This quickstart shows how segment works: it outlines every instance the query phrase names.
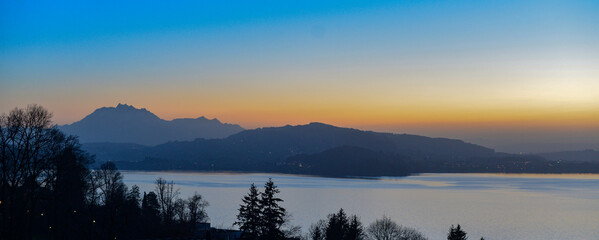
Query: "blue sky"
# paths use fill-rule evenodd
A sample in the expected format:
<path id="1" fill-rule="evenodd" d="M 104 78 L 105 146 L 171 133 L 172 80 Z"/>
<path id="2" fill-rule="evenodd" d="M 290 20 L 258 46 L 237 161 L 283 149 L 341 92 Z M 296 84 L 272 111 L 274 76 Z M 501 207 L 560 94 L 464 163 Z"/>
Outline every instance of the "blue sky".
<path id="1" fill-rule="evenodd" d="M 168 1 L 0 1 L 0 112 L 31 103 L 41 104 L 53 111 L 56 123 L 63 124 L 78 120 L 98 107 L 115 105 L 120 102 L 147 108 L 164 118 L 208 116 L 250 127 L 295 124 L 319 121 L 345 126 L 378 130 L 466 138 L 498 146 L 510 139 L 534 142 L 568 133 L 567 144 L 591 148 L 599 135 L 599 93 L 599 1 Z M 528 129 L 533 132 L 524 137 L 518 134 Z M 496 132 L 508 133 L 499 141 Z"/>

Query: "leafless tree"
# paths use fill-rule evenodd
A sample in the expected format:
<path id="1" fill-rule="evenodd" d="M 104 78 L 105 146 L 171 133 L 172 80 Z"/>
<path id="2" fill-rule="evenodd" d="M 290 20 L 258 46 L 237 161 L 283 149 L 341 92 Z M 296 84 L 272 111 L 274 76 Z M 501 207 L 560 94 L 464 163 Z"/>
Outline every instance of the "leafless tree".
<path id="1" fill-rule="evenodd" d="M 367 230 L 370 239 L 377 240 L 426 240 L 426 237 L 423 236 L 423 234 L 412 228 L 399 225 L 385 215 L 382 219 L 378 219 L 374 222 L 370 224 Z"/>
<path id="2" fill-rule="evenodd" d="M 174 214 L 179 222 L 184 223 L 185 223 L 189 222 L 189 213 L 187 210 L 186 205 L 187 207 L 187 202 L 184 200 L 179 198 L 175 200 L 174 207 Z"/>
<path id="3" fill-rule="evenodd" d="M 172 222 L 174 219 L 175 202 L 179 194 L 179 189 L 175 189 L 173 181 L 168 182 L 162 178 L 158 178 L 156 181 L 156 192 L 161 210 L 161 214 L 164 222 Z"/>
<path id="4" fill-rule="evenodd" d="M 10 238 L 16 228 L 15 223 L 28 221 L 20 212 L 25 210 L 19 208 L 30 208 L 36 206 L 32 191 L 41 184 L 40 179 L 45 179 L 42 175 L 44 169 L 49 168 L 47 159 L 52 154 L 53 136 L 59 134 L 56 129 L 52 129 L 51 120 L 52 114 L 40 106 L 36 105 L 30 105 L 23 109 L 15 108 L 7 114 L 0 115 L 0 201 L 5 204 L 0 205 L 2 228 L 3 235 Z"/>
<path id="5" fill-rule="evenodd" d="M 376 220 L 368 226 L 367 231 L 371 239 L 376 240 L 394 240 L 398 239 L 400 234 L 399 231 L 399 225 L 386 216 L 382 216 L 384 217 Z"/>
<path id="6" fill-rule="evenodd" d="M 56 130 L 52 128 L 51 121 L 52 114 L 40 106 L 36 105 L 30 105 L 23 109 L 15 108 L 7 114 L 0 115 L 0 179 L 4 188 L 13 189 L 24 185 L 26 181 L 37 181 L 43 171 L 46 167 L 49 155 L 54 153 L 52 149 L 54 133 Z"/>
<path id="7" fill-rule="evenodd" d="M 427 240 L 427 238 L 420 232 L 413 228 L 399 225 L 399 228 L 398 233 L 399 231 L 399 236 L 398 240 Z"/>
<path id="8" fill-rule="evenodd" d="M 302 231 L 301 226 L 291 224 L 293 216 L 289 213 L 288 212 L 285 216 L 285 222 L 282 227 L 282 230 L 286 238 L 301 239 L 302 237 Z"/>
<path id="9" fill-rule="evenodd" d="M 325 240 L 325 234 L 327 226 L 327 222 L 323 219 L 322 219 L 317 222 L 318 223 L 313 224 L 310 226 L 307 239 L 314 240 Z"/>
<path id="10" fill-rule="evenodd" d="M 122 174 L 118 170 L 113 162 L 108 162 L 101 165 L 100 169 L 95 172 L 97 179 L 100 183 L 99 188 L 101 192 L 103 202 L 105 205 L 111 202 L 124 199 L 126 188 L 122 180 L 123 179 Z"/>
<path id="11" fill-rule="evenodd" d="M 100 177 L 97 170 L 93 170 L 87 177 L 87 181 L 86 181 L 88 185 L 86 195 L 86 200 L 90 207 L 93 207 L 98 205 L 100 201 L 101 196 L 99 192 L 101 184 Z"/>
<path id="12" fill-rule="evenodd" d="M 26 212 L 35 212 L 38 205 L 40 189 L 53 190 L 56 186 L 57 174 L 61 165 L 60 174 L 71 174 L 70 172 L 64 172 L 64 154 L 71 154 L 74 163 L 84 165 L 91 159 L 79 150 L 79 143 L 75 137 L 64 135 L 54 127 L 51 121 L 52 114 L 42 107 L 37 105 L 30 105 L 23 109 L 16 108 L 5 114 L 0 115 L 0 218 L 1 227 L 0 231 L 5 237 L 10 238 L 15 234 L 17 224 L 30 224 L 32 219 L 30 215 L 19 213 Z M 29 231 L 25 232 L 21 231 L 21 235 L 27 238 Z M 87 171 L 81 171 L 73 174 L 85 174 Z"/>
<path id="13" fill-rule="evenodd" d="M 206 207 L 209 206 L 209 203 L 203 199 L 201 195 L 196 192 L 196 193 L 187 200 L 187 205 L 189 212 L 189 219 L 191 223 L 195 225 L 195 223 L 205 222 L 208 220 L 208 216 L 205 210 Z"/>

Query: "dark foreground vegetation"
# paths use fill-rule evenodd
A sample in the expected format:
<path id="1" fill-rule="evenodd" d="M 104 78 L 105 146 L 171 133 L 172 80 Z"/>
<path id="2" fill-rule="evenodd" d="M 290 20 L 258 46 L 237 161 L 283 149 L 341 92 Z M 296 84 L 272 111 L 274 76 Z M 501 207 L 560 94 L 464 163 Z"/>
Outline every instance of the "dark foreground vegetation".
<path id="1" fill-rule="evenodd" d="M 51 114 L 41 107 L 33 105 L 23 109 L 15 109 L 8 114 L 0 116 L 0 238 L 5 239 L 134 239 L 154 237 L 189 236 L 193 234 L 198 223 L 206 222 L 207 218 L 204 208 L 208 205 L 200 195 L 196 194 L 185 200 L 178 198 L 178 193 L 173 184 L 161 179 L 156 180 L 156 191 L 141 194 L 137 186 L 127 187 L 123 182 L 121 174 L 111 162 L 103 164 L 99 169 L 91 170 L 86 167 L 92 163 L 93 158 L 81 149 L 77 139 L 71 136 L 66 136 L 51 125 Z"/>

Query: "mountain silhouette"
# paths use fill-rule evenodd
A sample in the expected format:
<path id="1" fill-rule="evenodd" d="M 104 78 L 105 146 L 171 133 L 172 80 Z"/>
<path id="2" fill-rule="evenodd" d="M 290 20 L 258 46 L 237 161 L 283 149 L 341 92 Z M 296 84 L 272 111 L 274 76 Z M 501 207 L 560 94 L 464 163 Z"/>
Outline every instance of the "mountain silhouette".
<path id="1" fill-rule="evenodd" d="M 125 164 L 126 168 L 159 170 L 176 169 L 257 171 L 273 170 L 274 166 L 285 165 L 288 158 L 302 154 L 308 155 L 322 152 L 329 149 L 345 146 L 350 146 L 368 150 L 367 155 L 371 152 L 384 153 L 386 160 L 387 155 L 426 161 L 467 159 L 475 157 L 489 157 L 495 154 L 494 150 L 459 140 L 440 138 L 433 138 L 415 135 L 382 133 L 337 127 L 321 123 L 312 123 L 305 125 L 262 128 L 251 130 L 246 130 L 222 139 L 196 139 L 192 141 L 184 141 L 170 142 L 152 147 L 140 148 L 136 146 L 118 148 L 104 148 L 100 146 L 86 147 L 93 154 L 95 149 L 104 149 L 103 153 L 97 155 L 99 161 L 132 161 L 136 164 Z M 356 150 L 352 148 L 343 148 L 335 153 L 339 155 L 341 151 Z M 105 152 L 111 149 L 116 149 L 112 152 Z M 110 157 L 103 159 L 102 156 Z"/>
<path id="2" fill-rule="evenodd" d="M 190 141 L 174 141 L 152 146 L 118 143 L 103 143 L 83 144 L 84 149 L 96 155 L 96 162 L 115 161 L 120 169 L 137 170 L 173 170 L 267 172 L 273 172 L 341 177 L 346 176 L 400 176 L 416 173 L 434 172 L 523 173 L 591 173 L 599 171 L 599 165 L 549 161 L 540 156 L 500 153 L 485 147 L 454 139 L 425 137 L 416 135 L 383 133 L 338 127 L 321 123 L 312 123 L 305 125 L 262 128 L 242 131 L 222 139 L 206 139 L 200 138 Z"/>
<path id="3" fill-rule="evenodd" d="M 192 140 L 198 138 L 223 138 L 244 130 L 243 128 L 238 125 L 223 123 L 216 119 L 208 119 L 204 117 L 200 117 L 195 119 L 188 118 L 182 119 L 175 119 L 171 121 L 164 120 L 144 108 L 139 109 L 127 104 L 119 104 L 115 107 L 105 107 L 97 109 L 92 113 L 81 120 L 69 125 L 59 126 L 59 129 L 68 134 L 76 135 L 82 143 L 102 142 L 121 143 L 132 143 L 144 145 L 154 145 L 168 142 L 169 141 L 181 141 Z"/>

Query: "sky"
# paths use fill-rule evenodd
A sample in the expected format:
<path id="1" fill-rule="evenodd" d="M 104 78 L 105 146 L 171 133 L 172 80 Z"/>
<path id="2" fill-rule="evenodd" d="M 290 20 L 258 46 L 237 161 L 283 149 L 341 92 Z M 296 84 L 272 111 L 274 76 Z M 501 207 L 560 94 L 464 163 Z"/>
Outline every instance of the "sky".
<path id="1" fill-rule="evenodd" d="M 56 124 L 69 124 L 82 118 L 97 108 L 125 103 L 149 110 L 164 119 L 204 116 L 250 128 L 319 122 L 368 130 L 457 138 L 508 152 L 526 152 L 599 148 L 599 1 L 459 1 L 91 1 L 0 1 L 0 113 L 35 102 L 52 111 Z"/>

